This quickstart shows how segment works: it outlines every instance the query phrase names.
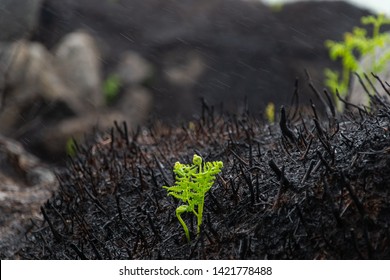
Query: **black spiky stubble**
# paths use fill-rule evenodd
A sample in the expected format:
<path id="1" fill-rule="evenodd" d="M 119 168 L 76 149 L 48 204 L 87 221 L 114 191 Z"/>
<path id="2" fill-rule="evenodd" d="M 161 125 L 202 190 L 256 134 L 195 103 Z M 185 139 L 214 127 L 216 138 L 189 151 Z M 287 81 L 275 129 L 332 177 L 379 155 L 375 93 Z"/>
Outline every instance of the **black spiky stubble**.
<path id="1" fill-rule="evenodd" d="M 286 259 L 390 259 L 390 203 L 390 152 L 390 106 L 385 97 L 373 96 L 371 109 L 349 106 L 357 111 L 339 115 L 335 112 L 333 101 L 324 91 L 323 101 L 329 112 L 325 117 L 320 116 L 313 103 L 311 114 L 295 111 L 293 121 L 282 106 L 279 125 L 265 124 L 247 112 L 241 115 L 219 114 L 203 100 L 201 118 L 190 125 L 172 126 L 157 123 L 131 131 L 126 124 L 115 122 L 113 128 L 106 133 L 101 132 L 96 142 L 77 143 L 77 155 L 69 160 L 68 168 L 58 175 L 60 188 L 53 198 L 42 207 L 43 224 L 37 223 L 29 234 L 22 250 L 18 253 L 20 258 L 49 259 Z M 175 211 L 180 202 L 172 197 L 168 197 L 162 186 L 172 186 L 175 180 L 172 169 L 175 162 L 189 163 L 195 152 L 203 157 L 205 161 L 223 160 L 224 168 L 206 197 L 204 210 L 205 220 L 199 236 L 188 243 L 176 218 Z M 193 236 L 195 231 L 192 215 L 183 215 Z M 310 82 L 315 95 L 320 94 Z M 294 95 L 299 94 L 295 84 Z"/>

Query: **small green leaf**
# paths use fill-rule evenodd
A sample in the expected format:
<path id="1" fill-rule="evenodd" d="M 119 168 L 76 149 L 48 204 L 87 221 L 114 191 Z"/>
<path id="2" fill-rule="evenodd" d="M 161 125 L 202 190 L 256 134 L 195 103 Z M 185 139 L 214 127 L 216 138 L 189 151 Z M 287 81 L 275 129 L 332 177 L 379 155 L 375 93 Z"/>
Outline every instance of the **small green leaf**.
<path id="1" fill-rule="evenodd" d="M 122 83 L 120 79 L 117 75 L 111 75 L 107 77 L 103 84 L 103 91 L 106 102 L 108 104 L 112 103 L 117 97 L 119 93 Z"/>
<path id="2" fill-rule="evenodd" d="M 75 156 L 77 151 L 76 150 L 76 144 L 74 139 L 73 138 L 69 138 L 66 143 L 66 148 L 65 146 L 66 154 L 69 155 L 70 157 L 74 157 Z"/>

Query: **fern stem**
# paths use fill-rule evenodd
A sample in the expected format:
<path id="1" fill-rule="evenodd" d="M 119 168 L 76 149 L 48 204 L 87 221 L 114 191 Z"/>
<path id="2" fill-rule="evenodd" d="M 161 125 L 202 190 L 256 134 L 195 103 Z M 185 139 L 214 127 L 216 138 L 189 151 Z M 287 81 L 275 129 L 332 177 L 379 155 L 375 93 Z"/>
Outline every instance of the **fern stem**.
<path id="1" fill-rule="evenodd" d="M 200 233 L 200 227 L 202 223 L 203 210 L 204 206 L 204 200 L 203 198 L 201 203 L 199 203 L 198 207 L 197 224 L 197 235 L 201 234 Z"/>
<path id="2" fill-rule="evenodd" d="M 181 218 L 181 214 L 186 211 L 181 210 L 184 208 L 178 207 L 176 210 L 176 214 L 177 218 L 182 226 L 185 232 L 186 237 L 189 243 L 190 241 L 190 236 L 188 228 L 185 223 L 183 219 Z"/>

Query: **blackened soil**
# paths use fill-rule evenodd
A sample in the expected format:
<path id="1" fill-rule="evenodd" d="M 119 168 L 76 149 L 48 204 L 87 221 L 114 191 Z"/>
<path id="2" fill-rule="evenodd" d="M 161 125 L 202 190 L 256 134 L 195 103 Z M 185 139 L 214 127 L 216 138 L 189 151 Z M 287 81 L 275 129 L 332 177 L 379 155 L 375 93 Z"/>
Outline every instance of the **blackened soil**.
<path id="1" fill-rule="evenodd" d="M 337 121 L 333 117 L 320 121 L 315 116 L 315 110 L 299 118 L 290 111 L 285 120 L 282 109 L 280 125 L 266 125 L 251 116 L 218 116 L 205 104 L 200 120 L 175 129 L 157 123 L 133 133 L 127 132 L 125 125 L 117 124 L 110 133 L 99 135 L 93 143 L 78 146 L 78 156 L 72 159 L 66 172 L 60 174 L 61 190 L 42 209 L 45 221 L 37 225 L 27 236 L 27 240 L 17 257 L 25 259 L 390 259 L 390 105 L 383 99 L 375 98 L 369 112 L 362 110 L 354 115 L 346 114 Z M 207 161 L 222 160 L 225 166 L 213 187 L 206 196 L 206 201 L 203 227 L 199 236 L 195 236 L 196 225 L 193 215 L 184 216 L 192 234 L 192 241 L 188 243 L 174 212 L 180 201 L 168 196 L 162 186 L 174 184 L 172 168 L 175 162 L 190 163 L 194 153 L 198 153 Z"/>

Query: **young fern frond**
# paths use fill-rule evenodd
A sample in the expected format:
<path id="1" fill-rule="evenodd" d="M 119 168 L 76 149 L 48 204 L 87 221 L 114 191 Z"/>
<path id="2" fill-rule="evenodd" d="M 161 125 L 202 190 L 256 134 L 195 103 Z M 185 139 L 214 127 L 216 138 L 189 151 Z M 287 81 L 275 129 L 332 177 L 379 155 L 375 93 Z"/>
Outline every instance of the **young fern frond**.
<path id="1" fill-rule="evenodd" d="M 195 154 L 193 158 L 193 164 L 189 165 L 183 164 L 176 162 L 173 171 L 174 172 L 176 181 L 174 186 L 169 187 L 167 186 L 162 186 L 167 190 L 169 195 L 181 200 L 185 204 L 179 206 L 176 210 L 176 215 L 184 230 L 188 241 L 190 241 L 190 236 L 188 228 L 181 216 L 184 212 L 192 212 L 197 218 L 197 236 L 200 232 L 200 228 L 202 221 L 205 195 L 211 188 L 215 180 L 216 175 L 220 172 L 223 167 L 223 163 L 220 161 L 203 163 L 202 158 Z"/>

